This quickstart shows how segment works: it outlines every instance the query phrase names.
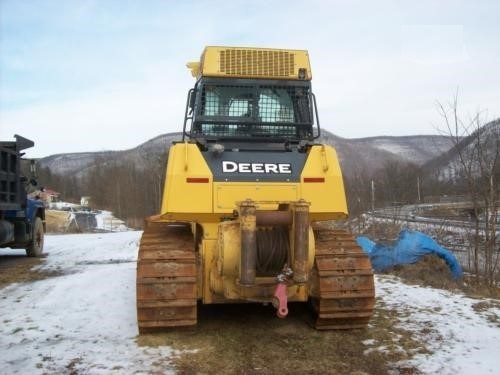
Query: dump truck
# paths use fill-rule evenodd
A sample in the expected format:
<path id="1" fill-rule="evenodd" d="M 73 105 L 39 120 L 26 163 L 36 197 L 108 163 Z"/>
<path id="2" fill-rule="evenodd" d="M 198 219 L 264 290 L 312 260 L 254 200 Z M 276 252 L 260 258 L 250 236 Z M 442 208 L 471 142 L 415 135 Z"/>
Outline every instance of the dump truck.
<path id="1" fill-rule="evenodd" d="M 45 227 L 45 208 L 43 202 L 34 196 L 30 197 L 27 190 L 33 190 L 36 185 L 34 163 L 31 164 L 32 179 L 27 177 L 21 171 L 21 160 L 24 155 L 21 151 L 34 146 L 34 142 L 18 135 L 14 135 L 15 141 L 0 141 L 0 248 L 26 249 L 27 256 L 34 257 L 42 256 L 43 250 Z"/>
<path id="2" fill-rule="evenodd" d="M 320 129 L 316 100 L 311 88 L 311 70 L 308 51 L 300 50 L 209 46 L 205 48 L 199 61 L 186 64 L 197 81 L 187 96 L 182 139 L 173 143 L 169 149 L 164 189 L 160 213 L 147 218 L 138 251 L 136 286 L 138 327 L 140 333 L 196 324 L 198 304 L 254 303 L 273 304 L 280 319 L 287 316 L 289 303 L 301 302 L 310 304 L 315 329 L 348 329 L 366 326 L 372 314 L 375 302 L 373 272 L 369 257 L 359 247 L 350 233 L 336 228 L 335 222 L 346 218 L 348 214 L 342 174 L 336 152 L 330 145 L 319 143 Z"/>

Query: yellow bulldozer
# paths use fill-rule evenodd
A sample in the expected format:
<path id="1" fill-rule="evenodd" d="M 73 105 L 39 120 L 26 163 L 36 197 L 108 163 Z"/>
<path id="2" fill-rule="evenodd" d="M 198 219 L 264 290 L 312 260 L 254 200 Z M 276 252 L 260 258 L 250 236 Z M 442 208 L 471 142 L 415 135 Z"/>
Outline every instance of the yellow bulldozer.
<path id="1" fill-rule="evenodd" d="M 186 64 L 197 81 L 187 97 L 182 140 L 173 143 L 169 150 L 166 177 L 160 214 L 147 218 L 138 253 L 136 286 L 138 327 L 141 333 L 197 324 L 197 304 L 248 303 L 273 304 L 280 319 L 288 315 L 288 302 L 310 302 L 316 329 L 345 329 L 363 327 L 368 323 L 374 308 L 374 281 L 370 259 L 360 248 L 351 234 L 334 228 L 332 222 L 347 218 L 347 207 L 341 170 L 335 150 L 331 146 L 318 143 L 320 129 L 315 96 L 311 88 L 311 72 L 308 51 L 298 50 L 209 46 L 204 49 L 200 61 Z"/>

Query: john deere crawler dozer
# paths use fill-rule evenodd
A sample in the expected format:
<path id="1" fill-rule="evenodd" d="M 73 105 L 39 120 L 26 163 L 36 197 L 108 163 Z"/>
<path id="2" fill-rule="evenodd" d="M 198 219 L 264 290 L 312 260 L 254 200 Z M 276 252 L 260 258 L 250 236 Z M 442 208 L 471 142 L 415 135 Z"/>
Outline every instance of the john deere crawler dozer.
<path id="1" fill-rule="evenodd" d="M 197 324 L 197 301 L 206 304 L 254 302 L 274 304 L 279 318 L 288 315 L 288 301 L 312 302 L 316 329 L 345 329 L 365 326 L 372 315 L 374 304 L 374 282 L 370 261 L 349 233 L 334 229 L 327 223 L 347 217 L 347 210 L 342 176 L 336 152 L 331 146 L 316 143 L 320 131 L 315 98 L 311 90 L 311 70 L 307 51 L 257 48 L 206 47 L 199 62 L 187 64 L 197 81 L 188 94 L 182 141 L 176 142 L 170 147 L 161 213 L 147 219 L 139 250 L 137 269 L 137 311 L 139 332 Z"/>

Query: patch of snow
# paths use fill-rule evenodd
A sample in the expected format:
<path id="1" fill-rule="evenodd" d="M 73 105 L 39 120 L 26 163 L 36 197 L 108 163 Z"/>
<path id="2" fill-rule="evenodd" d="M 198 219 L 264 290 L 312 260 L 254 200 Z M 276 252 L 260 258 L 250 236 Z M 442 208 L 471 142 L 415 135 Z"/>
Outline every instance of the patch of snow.
<path id="1" fill-rule="evenodd" d="M 361 342 L 365 345 L 373 345 L 377 342 L 376 341 L 375 339 L 368 339 Z"/>
<path id="2" fill-rule="evenodd" d="M 379 140 L 376 142 L 374 142 L 373 146 L 379 149 L 403 156 L 404 157 L 408 159 L 412 156 L 416 154 L 416 152 L 408 145 L 403 145 L 386 140 Z"/>
<path id="3" fill-rule="evenodd" d="M 115 217 L 112 212 L 108 211 L 101 211 L 95 215 L 97 223 L 97 229 L 105 231 L 119 232 L 120 231 L 126 231 L 131 230 L 126 226 L 125 222 Z"/>
<path id="4" fill-rule="evenodd" d="M 49 203 L 49 209 L 60 210 L 68 210 L 74 207 L 77 207 L 78 205 L 71 203 L 61 201 L 59 202 L 53 202 Z"/>
<path id="5" fill-rule="evenodd" d="M 25 374 L 68 373 L 72 368 L 80 373 L 107 374 L 112 372 L 141 374 L 156 373 L 174 373 L 167 360 L 175 353 L 167 346 L 155 348 L 138 346 L 135 340 L 137 335 L 135 292 L 136 255 L 141 233 L 131 231 L 119 233 L 46 236 L 45 251 L 48 255 L 42 269 L 69 272 L 65 275 L 29 283 L 13 284 L 0 290 L 0 314 L 2 321 L 0 328 L 0 350 L 2 357 L 0 364 L 0 374 Z"/>
<path id="6" fill-rule="evenodd" d="M 376 292 L 379 299 L 384 302 L 384 307 L 398 310 L 399 327 L 412 333 L 412 337 L 425 344 L 431 354 L 417 354 L 410 360 L 399 364 L 416 366 L 423 374 L 493 374 L 498 373 L 498 360 L 500 337 L 500 327 L 498 321 L 500 317 L 500 303 L 496 300 L 484 300 L 493 302 L 486 311 L 475 311 L 474 306 L 479 300 L 466 297 L 462 295 L 443 290 L 404 284 L 394 277 L 387 275 L 376 275 Z M 490 319 L 493 315 L 497 319 Z"/>

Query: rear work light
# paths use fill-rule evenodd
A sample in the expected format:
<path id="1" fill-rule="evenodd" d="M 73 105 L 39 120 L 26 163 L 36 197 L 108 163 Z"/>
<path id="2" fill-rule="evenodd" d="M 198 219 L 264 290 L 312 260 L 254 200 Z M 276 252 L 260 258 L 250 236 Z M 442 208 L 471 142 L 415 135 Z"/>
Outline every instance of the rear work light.
<path id="1" fill-rule="evenodd" d="M 197 177 L 187 177 L 186 180 L 187 183 L 209 183 L 209 178 Z"/>
<path id="2" fill-rule="evenodd" d="M 323 177 L 304 177 L 304 183 L 323 183 L 325 182 L 325 178 Z"/>

